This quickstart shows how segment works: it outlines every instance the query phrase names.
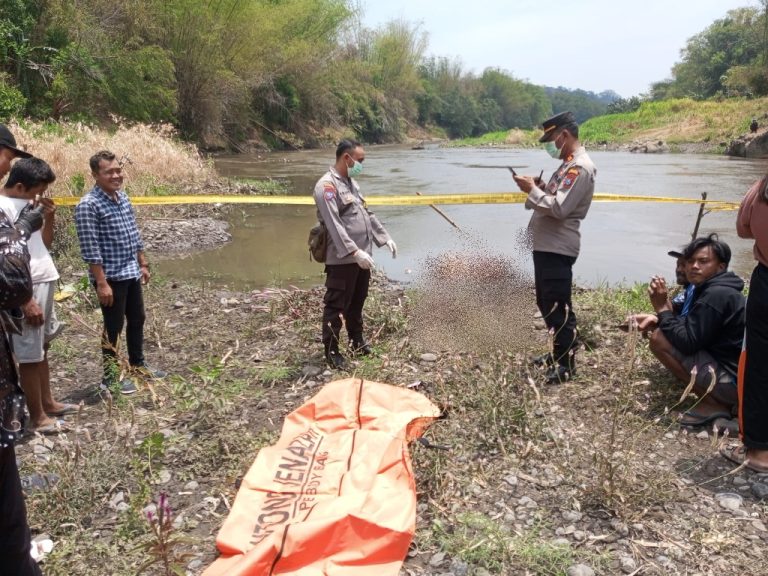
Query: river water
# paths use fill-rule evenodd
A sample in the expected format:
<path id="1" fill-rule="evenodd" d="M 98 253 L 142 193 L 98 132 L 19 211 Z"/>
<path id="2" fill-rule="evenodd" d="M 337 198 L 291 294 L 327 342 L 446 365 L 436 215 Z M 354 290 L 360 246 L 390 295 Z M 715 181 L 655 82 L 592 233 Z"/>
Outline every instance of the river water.
<path id="1" fill-rule="evenodd" d="M 307 286 L 323 282 L 322 265 L 309 261 L 306 243 L 308 229 L 317 221 L 313 206 L 245 206 L 236 208 L 230 218 L 233 242 L 218 249 L 160 263 L 158 269 L 168 277 L 205 279 L 239 288 L 255 288 L 271 285 Z M 666 253 L 688 242 L 696 220 L 698 205 L 643 203 L 594 203 L 582 227 L 582 250 L 574 269 L 577 283 L 587 285 L 645 282 L 654 273 L 673 279 L 674 262 Z M 399 246 L 398 258 L 393 260 L 386 249 L 374 249 L 374 259 L 391 279 L 415 282 L 424 271 L 427 258 L 446 252 L 501 255 L 516 262 L 523 270 L 532 271 L 531 259 L 521 241 L 531 213 L 518 205 L 451 205 L 440 208 L 468 234 L 461 235 L 428 206 L 376 207 L 375 211 Z M 366 146 L 365 173 L 358 179 L 365 196 L 452 193 L 517 192 L 506 166 L 512 165 L 518 173 L 537 175 L 543 168 L 546 179 L 559 165 L 542 150 L 407 148 L 400 146 Z M 602 151 L 589 151 L 598 169 L 595 192 L 634 195 L 678 196 L 698 199 L 703 191 L 713 200 L 739 201 L 752 182 L 766 172 L 766 162 L 707 155 L 662 154 L 652 155 Z M 276 178 L 288 180 L 293 194 L 310 194 L 316 181 L 333 161 L 333 149 L 252 155 L 220 156 L 215 161 L 218 172 L 224 177 Z M 732 269 L 745 276 L 753 266 L 751 242 L 739 239 L 735 232 L 735 212 L 715 211 L 704 217 L 699 233 L 717 232 L 733 249 Z"/>

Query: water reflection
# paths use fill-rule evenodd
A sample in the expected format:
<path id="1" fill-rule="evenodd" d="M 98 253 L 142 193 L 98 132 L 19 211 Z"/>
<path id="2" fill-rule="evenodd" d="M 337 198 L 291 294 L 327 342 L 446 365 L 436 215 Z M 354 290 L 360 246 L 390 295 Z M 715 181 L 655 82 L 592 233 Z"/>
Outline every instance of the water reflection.
<path id="1" fill-rule="evenodd" d="M 233 211 L 233 243 L 219 249 L 159 265 L 162 273 L 175 278 L 210 278 L 243 288 L 277 284 L 311 285 L 322 281 L 322 265 L 309 261 L 305 237 L 315 221 L 315 208 L 298 206 L 247 206 Z M 595 203 L 582 226 L 582 251 L 574 270 L 580 284 L 646 281 L 652 273 L 673 277 L 674 262 L 665 252 L 682 245 L 690 238 L 698 209 L 697 205 L 634 203 Z M 368 147 L 361 187 L 365 195 L 510 192 L 516 190 L 506 166 L 534 175 L 549 174 L 559 165 L 540 150 L 446 149 L 413 150 L 394 146 Z M 470 247 L 450 225 L 428 207 L 380 207 L 375 210 L 399 245 L 398 258 L 393 261 L 386 250 L 374 251 L 376 263 L 396 280 L 412 280 L 418 276 L 427 255 L 470 248 L 504 254 L 530 269 L 529 255 L 519 243 L 520 233 L 526 227 L 531 214 L 520 205 L 471 205 L 440 207 L 471 236 Z M 598 168 L 596 191 L 616 194 L 697 197 L 705 190 L 711 199 L 738 201 L 765 169 L 763 161 L 699 155 L 647 155 L 600 151 L 590 152 Z M 223 176 L 284 179 L 291 183 L 293 194 L 310 194 L 315 183 L 333 160 L 332 150 L 217 157 L 216 167 Z M 717 232 L 733 247 L 733 269 L 744 275 L 753 267 L 751 243 L 735 237 L 735 212 L 713 212 L 705 217 L 700 232 Z"/>

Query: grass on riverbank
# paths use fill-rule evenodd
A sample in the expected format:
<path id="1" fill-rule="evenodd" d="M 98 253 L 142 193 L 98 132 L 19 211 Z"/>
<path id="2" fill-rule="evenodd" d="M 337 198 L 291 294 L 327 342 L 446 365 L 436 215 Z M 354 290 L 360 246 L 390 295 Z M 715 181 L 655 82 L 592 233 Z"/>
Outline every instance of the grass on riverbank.
<path id="1" fill-rule="evenodd" d="M 534 147 L 538 145 L 539 132 L 535 130 L 529 130 L 511 129 L 483 134 L 482 136 L 452 140 L 444 144 L 445 147 L 504 147 L 527 148 Z"/>
<path id="2" fill-rule="evenodd" d="M 583 141 L 593 144 L 599 143 L 622 144 L 637 140 L 642 141 L 662 140 L 670 144 L 695 143 L 708 143 L 715 148 L 748 131 L 751 118 L 758 118 L 761 124 L 765 125 L 767 121 L 768 98 L 750 99 L 739 99 L 695 101 L 690 99 L 680 99 L 643 103 L 638 110 L 628 113 L 606 115 L 589 119 L 580 128 L 580 136 Z"/>
<path id="3" fill-rule="evenodd" d="M 412 576 L 446 573 L 560 575 L 576 562 L 588 564 L 600 575 L 617 574 L 633 563 L 646 574 L 703 573 L 747 573 L 768 561 L 763 536 L 748 520 L 767 521 L 765 507 L 745 499 L 743 518 L 712 505 L 711 490 L 739 491 L 711 442 L 679 433 L 665 409 L 677 404 L 679 393 L 648 356 L 647 347 L 614 329 L 627 313 L 644 306 L 643 289 L 604 288 L 580 292 L 575 298 L 581 325 L 590 332 L 589 350 L 580 355 L 580 374 L 572 384 L 546 388 L 525 357 L 547 347 L 545 331 L 533 329 L 534 317 L 509 329 L 528 334 L 523 348 L 492 352 L 434 350 L 437 362 L 423 362 L 412 338 L 412 294 L 376 281 L 366 308 L 367 330 L 377 354 L 355 364 L 355 375 L 417 389 L 449 412 L 427 432 L 432 444 L 449 446 L 448 451 L 411 447 L 419 500 L 416 538 L 405 566 Z M 236 493 L 235 482 L 248 468 L 260 447 L 273 441 L 285 415 L 337 374 L 308 376 L 307 366 L 322 366 L 318 332 L 323 290 L 234 293 L 207 285 L 187 286 L 168 279 L 148 286 L 148 359 L 174 374 L 164 381 L 147 385 L 135 396 L 103 402 L 92 392 L 98 378 L 98 310 L 88 287 L 59 307 L 70 328 L 53 345 L 51 363 L 57 397 L 86 402 L 81 415 L 69 424 L 77 430 L 59 438 L 37 439 L 18 447 L 24 474 L 56 472 L 61 478 L 52 488 L 27 494 L 33 531 L 50 533 L 57 546 L 44 567 L 46 575 L 133 576 L 143 563 L 157 558 L 150 552 L 153 537 L 144 514 L 161 491 L 169 494 L 173 515 L 172 535 L 186 539 L 172 548 L 173 560 L 195 576 L 215 557 L 214 538 Z M 757 538 L 755 546 L 725 546 L 744 537 Z"/>
<path id="4" fill-rule="evenodd" d="M 78 196 L 90 188 L 92 181 L 88 160 L 97 150 L 109 149 L 120 159 L 124 159 L 127 176 L 127 187 L 131 194 L 137 196 L 167 194 L 169 190 L 190 189 L 200 188 L 200 183 L 215 180 L 216 175 L 211 161 L 204 159 L 193 145 L 181 142 L 169 125 L 152 126 L 143 124 L 120 125 L 111 131 L 79 123 L 38 123 L 26 121 L 9 125 L 20 146 L 49 163 L 58 177 L 51 189 L 55 196 Z"/>

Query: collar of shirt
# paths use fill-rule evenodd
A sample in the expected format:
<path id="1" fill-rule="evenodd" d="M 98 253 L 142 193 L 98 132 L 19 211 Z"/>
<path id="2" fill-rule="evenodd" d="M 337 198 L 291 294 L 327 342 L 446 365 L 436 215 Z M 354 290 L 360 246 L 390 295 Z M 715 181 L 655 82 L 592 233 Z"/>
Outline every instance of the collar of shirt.
<path id="1" fill-rule="evenodd" d="M 116 193 L 114 198 L 111 196 L 97 185 L 94 185 L 93 190 L 94 195 L 98 197 L 103 200 L 107 200 L 111 202 L 119 204 L 121 202 L 127 197 L 123 190 L 118 190 Z"/>

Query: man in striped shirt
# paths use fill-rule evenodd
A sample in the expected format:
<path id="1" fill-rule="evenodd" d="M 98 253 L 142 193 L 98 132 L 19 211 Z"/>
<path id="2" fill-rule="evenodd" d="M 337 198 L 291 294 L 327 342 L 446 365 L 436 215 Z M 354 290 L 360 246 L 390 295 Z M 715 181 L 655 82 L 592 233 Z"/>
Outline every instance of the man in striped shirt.
<path id="1" fill-rule="evenodd" d="M 94 188 L 80 201 L 75 210 L 75 221 L 82 257 L 89 266 L 89 277 L 96 290 L 104 321 L 102 344 L 104 371 L 101 388 L 113 391 L 119 389 L 124 394 L 135 393 L 136 387 L 131 378 L 119 379 L 120 370 L 117 360 L 118 339 L 125 323 L 128 358 L 131 371 L 142 376 L 159 378 L 167 375 L 163 371 L 149 368 L 145 362 L 143 347 L 143 329 L 145 318 L 142 285 L 149 282 L 151 275 L 132 205 L 122 187 L 124 178 L 122 166 L 111 151 L 100 151 L 90 158 L 90 166 L 95 182 Z"/>

